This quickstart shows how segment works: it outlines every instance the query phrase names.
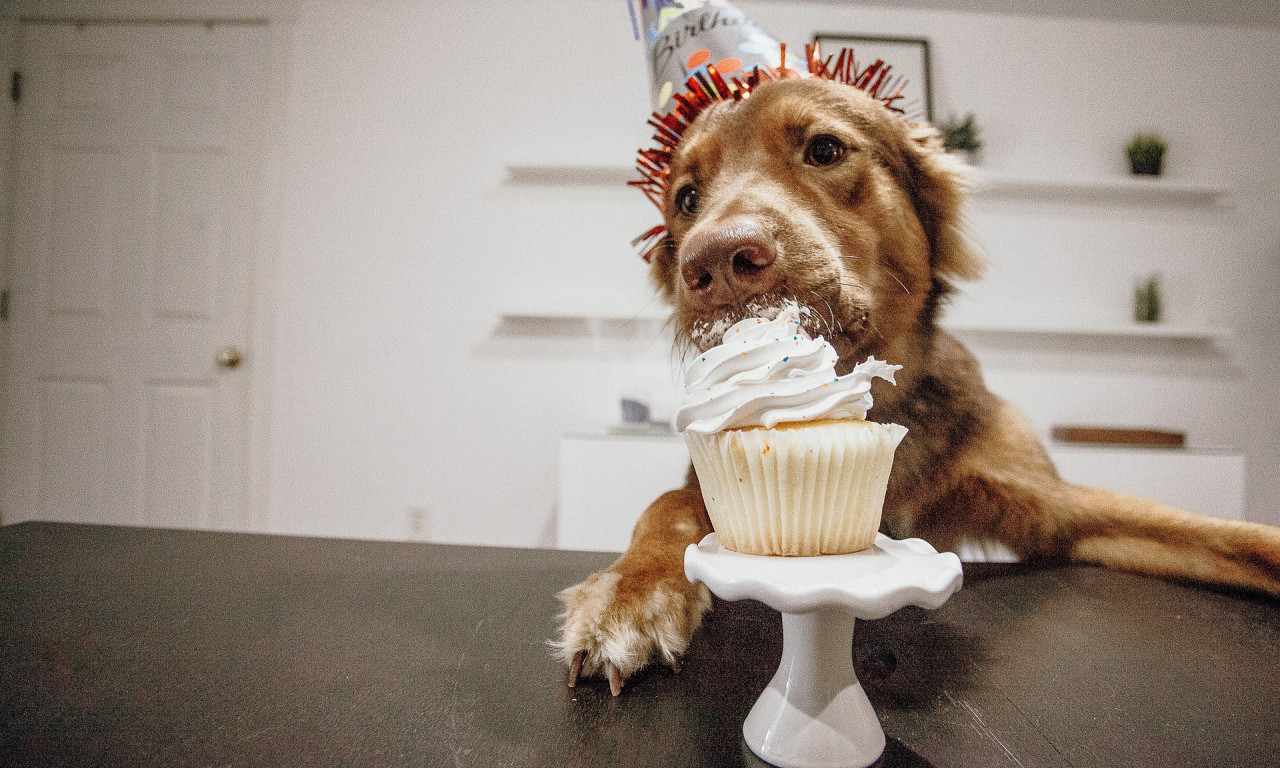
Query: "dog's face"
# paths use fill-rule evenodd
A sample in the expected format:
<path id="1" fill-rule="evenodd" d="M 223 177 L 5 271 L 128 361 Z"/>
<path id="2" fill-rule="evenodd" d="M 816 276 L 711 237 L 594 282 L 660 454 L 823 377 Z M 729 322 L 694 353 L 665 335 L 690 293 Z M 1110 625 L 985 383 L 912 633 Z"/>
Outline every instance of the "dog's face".
<path id="1" fill-rule="evenodd" d="M 663 213 L 668 237 L 653 255 L 653 279 L 675 308 L 677 331 L 701 350 L 713 346 L 727 325 L 790 299 L 802 306 L 810 333 L 823 333 L 836 347 L 846 369 L 868 352 L 884 356 L 914 329 L 931 322 L 934 305 L 950 279 L 976 277 L 982 265 L 959 231 L 963 179 L 959 168 L 944 156 L 933 129 L 909 126 L 856 88 L 818 78 L 762 84 L 743 102 L 721 102 L 705 110 L 686 132 L 672 160 Z"/>

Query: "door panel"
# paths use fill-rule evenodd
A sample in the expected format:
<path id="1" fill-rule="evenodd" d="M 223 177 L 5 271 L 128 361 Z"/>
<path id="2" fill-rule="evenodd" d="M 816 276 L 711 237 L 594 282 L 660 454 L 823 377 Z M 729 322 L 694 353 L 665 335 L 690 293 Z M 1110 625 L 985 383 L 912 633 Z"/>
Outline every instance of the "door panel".
<path id="1" fill-rule="evenodd" d="M 153 315 L 158 319 L 187 319 L 213 321 L 217 308 L 217 264 L 222 238 L 220 218 L 216 214 L 220 207 L 222 181 L 224 177 L 224 152 L 208 150 L 164 150 L 159 157 L 156 265 L 154 270 Z"/>
<path id="2" fill-rule="evenodd" d="M 214 438 L 216 391 L 207 384 L 165 384 L 150 384 L 147 400 L 147 438 L 145 456 L 147 475 L 147 520 L 163 519 L 170 524 L 186 527 L 209 527 L 212 523 L 212 484 L 213 466 L 212 445 Z"/>
<path id="3" fill-rule="evenodd" d="M 106 381 L 46 379 L 42 381 L 39 417 L 42 434 L 46 439 L 39 469 L 41 493 L 40 518 L 50 520 L 73 521 L 82 519 L 83 509 L 105 508 L 108 478 L 105 464 L 108 426 L 103 414 L 109 412 L 109 389 Z"/>
<path id="4" fill-rule="evenodd" d="M 51 315 L 75 315 L 102 319 L 106 312 L 109 293 L 108 279 L 112 210 L 112 180 L 119 177 L 119 154 L 110 150 L 59 147 L 51 150 L 47 166 L 49 174 L 49 222 L 46 283 L 48 300 L 47 312 Z"/>

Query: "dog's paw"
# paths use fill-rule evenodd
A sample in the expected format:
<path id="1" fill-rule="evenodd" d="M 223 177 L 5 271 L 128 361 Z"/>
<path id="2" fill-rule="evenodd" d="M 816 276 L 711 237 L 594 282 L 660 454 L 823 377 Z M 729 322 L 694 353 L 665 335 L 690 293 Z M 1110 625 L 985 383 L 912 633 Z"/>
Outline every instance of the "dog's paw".
<path id="1" fill-rule="evenodd" d="M 564 608 L 560 640 L 551 643 L 556 656 L 570 666 L 569 687 L 575 686 L 578 679 L 598 673 L 608 678 L 613 696 L 618 695 L 625 680 L 656 656 L 676 671 L 691 638 L 711 604 L 710 594 L 705 585 L 689 583 L 683 576 L 648 579 L 642 574 L 624 575 L 612 570 L 593 573 L 587 580 L 560 593 Z"/>

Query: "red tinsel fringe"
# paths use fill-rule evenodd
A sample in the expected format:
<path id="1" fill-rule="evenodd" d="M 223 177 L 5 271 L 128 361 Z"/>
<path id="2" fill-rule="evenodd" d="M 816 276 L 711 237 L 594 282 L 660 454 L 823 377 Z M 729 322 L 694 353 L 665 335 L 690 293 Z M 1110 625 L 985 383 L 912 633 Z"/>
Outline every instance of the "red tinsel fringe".
<path id="1" fill-rule="evenodd" d="M 675 105 L 666 115 L 654 112 L 647 122 L 655 129 L 654 147 L 639 149 L 636 167 L 640 177 L 627 183 L 640 189 L 660 211 L 667 191 L 672 153 L 689 127 L 702 111 L 717 101 L 742 101 L 761 83 L 785 78 L 785 47 L 780 69 L 756 66 L 745 78 L 732 77 L 727 81 L 712 64 L 697 70 L 686 81 L 687 92 L 672 95 Z M 805 54 L 809 74 L 852 86 L 863 91 L 900 117 L 906 114 L 899 102 L 904 98 L 905 77 L 890 78 L 891 65 L 879 60 L 859 70 L 851 48 L 842 49 L 838 55 L 821 59 L 817 44 L 805 45 Z M 635 239 L 632 246 L 645 246 L 641 256 L 649 263 L 653 254 L 665 239 L 665 226 L 658 225 Z"/>

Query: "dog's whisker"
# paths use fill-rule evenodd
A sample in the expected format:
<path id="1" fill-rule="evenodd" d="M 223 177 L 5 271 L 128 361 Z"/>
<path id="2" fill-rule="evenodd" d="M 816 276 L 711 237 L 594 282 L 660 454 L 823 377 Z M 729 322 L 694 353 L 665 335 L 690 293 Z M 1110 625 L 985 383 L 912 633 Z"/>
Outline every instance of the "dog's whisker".
<path id="1" fill-rule="evenodd" d="M 838 326 L 833 308 L 829 301 L 814 288 L 806 288 L 805 293 L 825 305 L 828 312 L 823 313 L 814 301 L 802 299 L 799 295 L 794 293 L 790 294 L 790 298 L 799 305 L 809 308 L 809 317 L 816 317 L 816 329 L 824 336 L 830 338 L 838 332 Z"/>
<path id="2" fill-rule="evenodd" d="M 890 276 L 901 286 L 905 293 L 910 295 L 910 291 L 897 275 L 892 272 L 889 272 Z"/>
<path id="3" fill-rule="evenodd" d="M 821 299 L 826 306 L 828 311 L 828 332 L 833 336 L 837 333 L 835 311 L 828 300 L 825 297 Z"/>

